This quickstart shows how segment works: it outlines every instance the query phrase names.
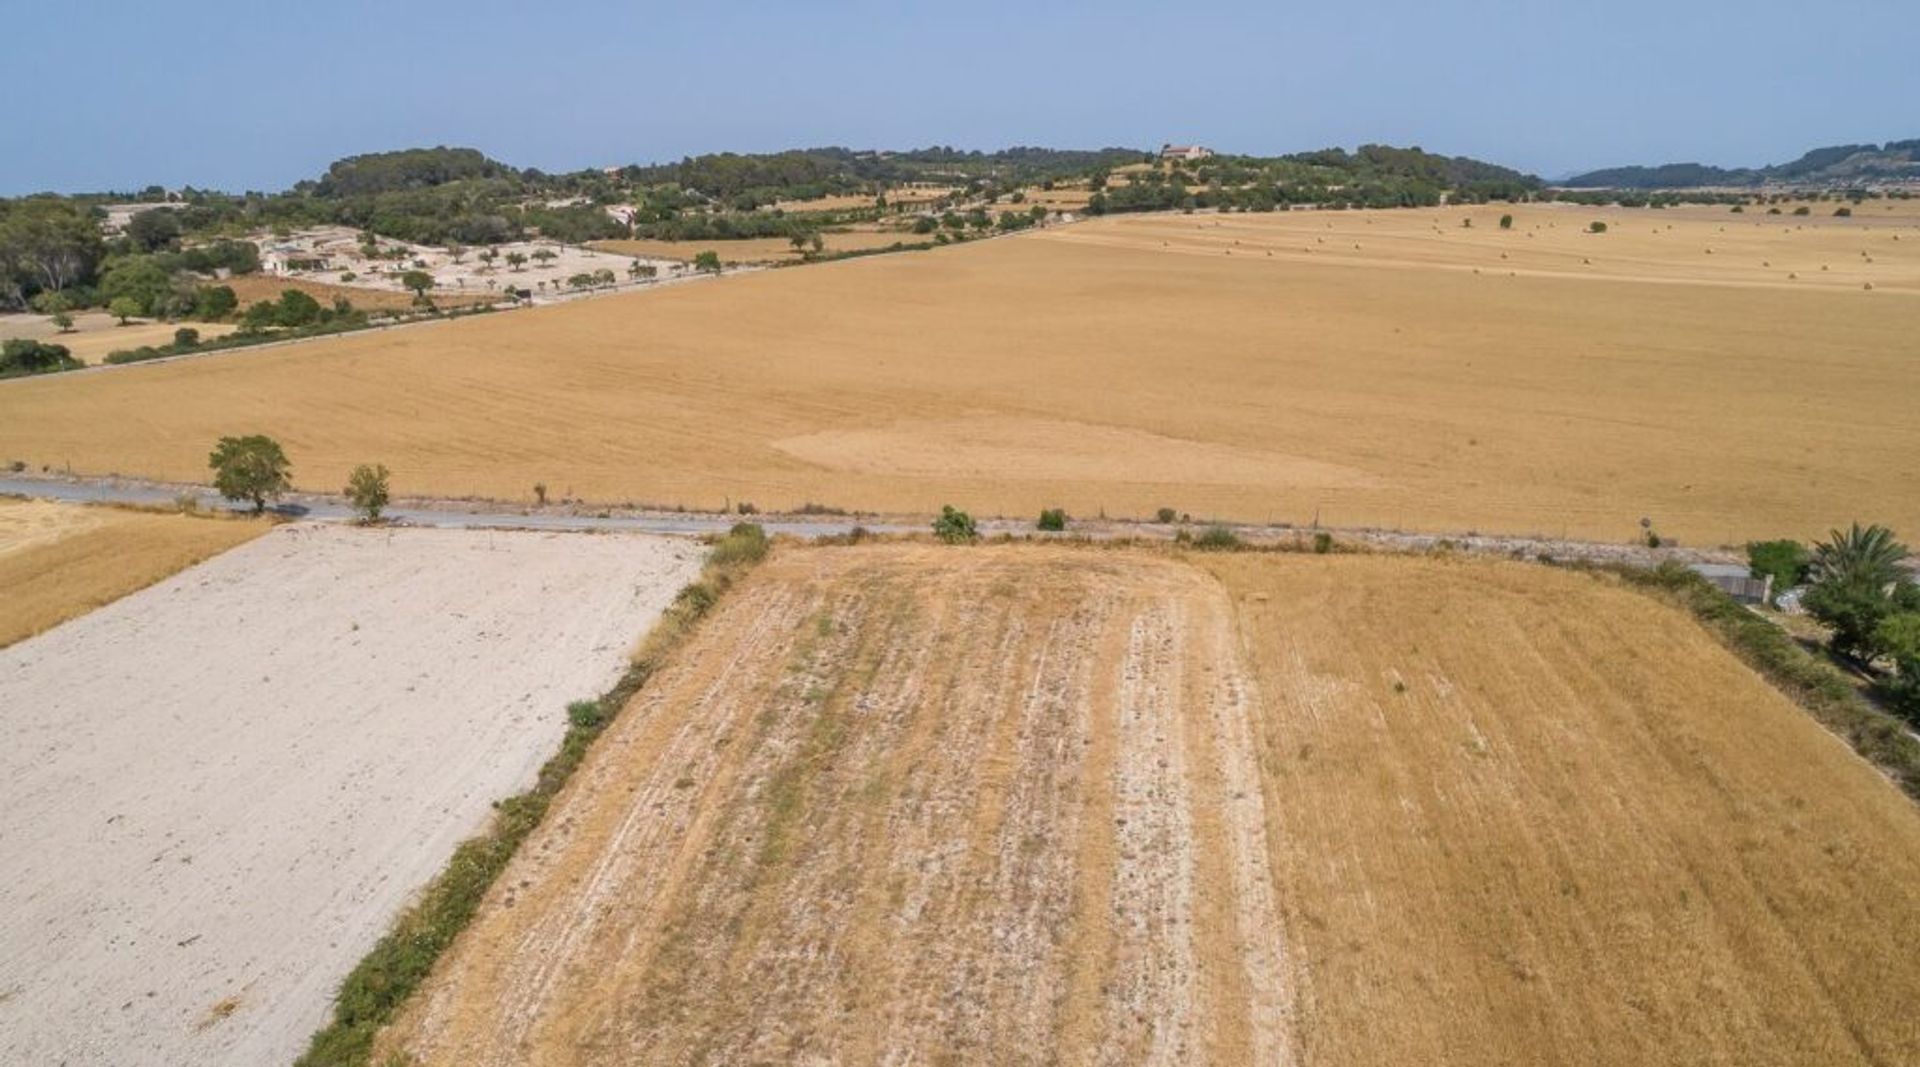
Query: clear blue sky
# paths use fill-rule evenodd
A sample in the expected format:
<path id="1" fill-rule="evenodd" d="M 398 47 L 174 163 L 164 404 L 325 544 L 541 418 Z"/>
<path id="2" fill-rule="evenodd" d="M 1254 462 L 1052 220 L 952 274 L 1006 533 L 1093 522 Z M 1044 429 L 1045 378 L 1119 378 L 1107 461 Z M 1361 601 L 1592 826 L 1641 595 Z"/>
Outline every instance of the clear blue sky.
<path id="1" fill-rule="evenodd" d="M 417 145 L 470 145 L 515 165 L 558 171 L 593 165 L 670 160 L 702 152 L 842 144 L 854 147 L 1151 146 L 1174 139 L 1259 155 L 1376 141 L 1480 157 L 1550 176 L 1607 165 L 1685 161 L 1744 166 L 1786 160 L 1815 145 L 1920 137 L 1920 0 L 1749 0 L 1739 3 L 1386 0 L 1357 4 L 1224 0 L 1211 4 L 998 2 L 638 3 L 414 0 L 165 4 L 7 0 L 8 105 L 0 110 L 0 194 L 189 184 L 224 189 L 281 189 L 343 155 Z"/>

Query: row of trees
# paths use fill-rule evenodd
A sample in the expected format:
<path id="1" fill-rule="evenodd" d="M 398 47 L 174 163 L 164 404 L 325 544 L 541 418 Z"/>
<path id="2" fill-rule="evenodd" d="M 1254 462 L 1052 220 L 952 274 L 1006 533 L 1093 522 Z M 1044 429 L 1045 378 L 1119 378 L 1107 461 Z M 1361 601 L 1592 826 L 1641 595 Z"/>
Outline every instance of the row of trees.
<path id="1" fill-rule="evenodd" d="M 208 466 L 213 472 L 215 488 L 225 499 L 252 503 L 256 513 L 264 511 L 267 501 L 279 498 L 291 488 L 291 465 L 281 445 L 270 436 L 254 434 L 222 437 L 208 456 Z M 360 464 L 351 471 L 343 492 L 363 521 L 377 522 L 390 501 L 390 471 L 382 464 Z"/>

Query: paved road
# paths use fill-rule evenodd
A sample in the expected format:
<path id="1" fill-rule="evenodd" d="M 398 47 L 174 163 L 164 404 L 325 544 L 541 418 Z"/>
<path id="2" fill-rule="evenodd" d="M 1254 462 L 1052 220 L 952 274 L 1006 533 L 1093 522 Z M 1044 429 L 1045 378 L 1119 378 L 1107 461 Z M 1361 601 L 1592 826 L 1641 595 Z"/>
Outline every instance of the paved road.
<path id="1" fill-rule="evenodd" d="M 508 528 L 573 531 L 613 530 L 696 536 L 724 532 L 740 519 L 718 515 L 648 514 L 607 516 L 504 510 L 457 510 L 453 507 L 396 506 L 385 510 L 387 519 L 408 525 L 453 528 Z M 0 477 L 0 495 L 17 495 L 81 503 L 113 503 L 170 506 L 185 492 L 191 492 L 206 509 L 240 510 L 204 488 L 185 489 L 134 482 Z M 753 519 L 770 533 L 809 538 L 844 535 L 857 525 L 874 532 L 898 533 L 921 528 L 834 518 L 813 521 Z M 306 521 L 343 522 L 354 518 L 351 509 L 341 501 L 302 495 L 275 510 Z"/>

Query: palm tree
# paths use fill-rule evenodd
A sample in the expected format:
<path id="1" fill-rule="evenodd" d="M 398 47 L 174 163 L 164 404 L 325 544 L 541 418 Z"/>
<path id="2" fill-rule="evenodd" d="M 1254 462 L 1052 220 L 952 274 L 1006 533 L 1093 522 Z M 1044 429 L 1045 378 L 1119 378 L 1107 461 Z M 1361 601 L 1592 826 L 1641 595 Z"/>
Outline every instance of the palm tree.
<path id="1" fill-rule="evenodd" d="M 1881 591 L 1903 579 L 1905 573 L 1900 565 L 1910 554 L 1908 547 L 1895 540 L 1892 531 L 1877 524 L 1863 527 L 1856 521 L 1847 531 L 1833 530 L 1829 541 L 1815 543 L 1811 567 L 1816 582 L 1843 585 L 1864 590 Z"/>

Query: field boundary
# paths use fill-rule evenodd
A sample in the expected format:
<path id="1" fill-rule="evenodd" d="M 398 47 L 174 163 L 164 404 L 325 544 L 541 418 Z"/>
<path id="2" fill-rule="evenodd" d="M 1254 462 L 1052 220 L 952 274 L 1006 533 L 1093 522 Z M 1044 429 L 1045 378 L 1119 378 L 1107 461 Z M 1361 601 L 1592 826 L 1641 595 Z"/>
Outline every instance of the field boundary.
<path id="1" fill-rule="evenodd" d="M 729 589 L 769 553 L 770 545 L 760 527 L 743 523 L 714 542 L 699 578 L 682 589 L 639 645 L 627 670 L 607 692 L 594 699 L 568 705 L 569 725 L 558 752 L 543 764 L 531 789 L 496 802 L 493 824 L 483 833 L 459 845 L 445 866 L 342 982 L 335 1000 L 332 1022 L 315 1033 L 295 1067 L 361 1067 L 371 1062 L 375 1037 L 429 975 L 436 961 L 474 917 L 488 889 L 546 814 L 552 802 L 582 764 L 595 739 L 604 732 Z"/>
<path id="2" fill-rule="evenodd" d="M 1889 777 L 1910 799 L 1920 802 L 1920 741 L 1894 716 L 1877 708 L 1857 692 L 1839 670 L 1805 650 L 1777 625 L 1745 608 L 1697 574 L 1678 564 L 1664 563 L 1652 569 L 1617 566 L 1603 569 L 1632 587 L 1687 610 L 1706 630 L 1873 766 Z"/>

